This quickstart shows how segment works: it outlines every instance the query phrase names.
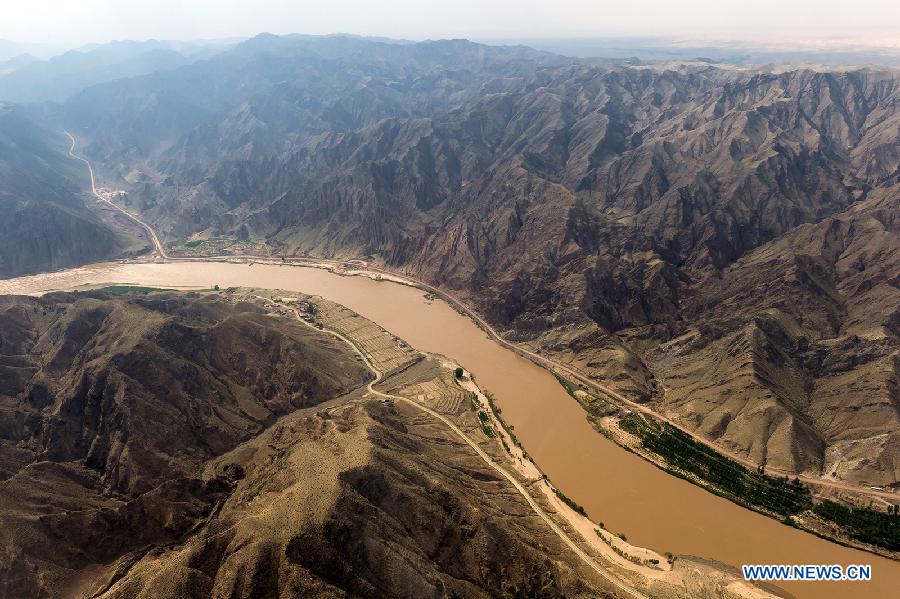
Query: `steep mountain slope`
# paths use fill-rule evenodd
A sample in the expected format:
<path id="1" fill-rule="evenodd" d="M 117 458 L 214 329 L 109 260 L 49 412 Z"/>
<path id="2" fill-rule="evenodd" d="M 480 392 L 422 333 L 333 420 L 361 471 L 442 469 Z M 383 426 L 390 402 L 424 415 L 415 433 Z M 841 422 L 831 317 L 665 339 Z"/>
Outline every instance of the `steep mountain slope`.
<path id="1" fill-rule="evenodd" d="M 30 597 L 56 596 L 62 583 L 90 564 L 101 564 L 147 545 L 171 542 L 187 532 L 228 492 L 237 473 L 229 471 L 209 480 L 200 480 L 202 465 L 262 431 L 280 415 L 330 399 L 364 383 L 368 373 L 343 346 L 294 322 L 277 323 L 252 305 L 232 305 L 216 299 L 165 295 L 119 300 L 103 293 L 54 295 L 42 299 L 0 298 L 0 514 L 3 524 L 0 536 L 0 595 Z"/>
<path id="2" fill-rule="evenodd" d="M 756 72 L 690 64 L 674 69 L 596 65 L 519 48 L 492 48 L 461 41 L 398 45 L 343 38 L 280 38 L 264 35 L 206 63 L 87 90 L 67 103 L 66 117 L 93 141 L 88 150 L 114 185 L 128 188 L 131 207 L 144 213 L 174 246 L 189 237 L 261 252 L 367 257 L 446 287 L 470 300 L 512 339 L 534 344 L 761 461 L 791 469 L 882 485 L 897 484 L 896 293 L 895 251 L 900 125 L 897 72 L 872 70 Z M 839 434 L 814 405 L 828 395 L 854 415 Z M 787 342 L 773 326 L 830 357 L 803 359 L 797 346 L 769 347 Z M 856 388 L 860 380 L 882 380 L 873 390 L 881 409 L 867 405 L 871 395 Z M 859 458 L 862 447 L 878 446 L 876 466 Z M 675 343 L 683 354 L 678 360 L 663 353 Z M 784 249 L 778 260 L 765 258 L 775 247 Z M 862 319 L 867 322 L 866 337 L 854 332 Z M 848 249 L 859 274 L 847 271 Z"/>
<path id="3" fill-rule="evenodd" d="M 682 314 L 683 321 L 667 342 L 647 350 L 648 363 L 667 388 L 661 408 L 674 410 L 703 432 L 749 454 L 758 462 L 870 484 L 889 485 L 900 479 L 900 448 L 898 320 L 900 316 L 900 240 L 895 199 L 900 191 L 896 185 L 855 205 L 851 211 L 797 228 L 741 258 L 720 274 L 696 285 L 697 296 Z"/>
<path id="4" fill-rule="evenodd" d="M 0 589 L 2 596 L 45 597 L 90 595 L 107 597 L 334 596 L 414 597 L 439 594 L 447 596 L 606 596 L 606 586 L 545 524 L 512 487 L 444 426 L 423 418 L 420 409 L 360 398 L 371 375 L 348 345 L 289 318 L 275 318 L 235 295 L 155 293 L 123 299 L 99 291 L 32 298 L 0 297 Z M 723 573 L 710 571 L 702 596 L 713 596 Z M 466 403 L 458 403 L 472 430 L 480 430 Z"/>
<path id="5" fill-rule="evenodd" d="M 256 596 L 384 597 L 607 596 L 588 570 L 569 558 L 569 552 L 517 496 L 506 495 L 497 477 L 447 440 L 423 437 L 413 409 L 385 407 L 378 403 L 345 405 L 315 414 L 300 414 L 227 456 L 227 461 L 239 460 L 245 477 L 206 529 L 169 553 L 147 556 L 110 587 L 103 597 L 181 597 L 190 592 L 200 596 Z"/>
<path id="6" fill-rule="evenodd" d="M 18 108 L 0 104 L 0 210 L 3 214 L 0 224 L 0 278 L 73 266 L 118 255 L 130 241 L 109 228 L 88 210 L 82 198 L 86 177 L 82 164 L 73 162 L 66 154 L 67 142 L 61 132 L 43 128 L 27 117 Z"/>

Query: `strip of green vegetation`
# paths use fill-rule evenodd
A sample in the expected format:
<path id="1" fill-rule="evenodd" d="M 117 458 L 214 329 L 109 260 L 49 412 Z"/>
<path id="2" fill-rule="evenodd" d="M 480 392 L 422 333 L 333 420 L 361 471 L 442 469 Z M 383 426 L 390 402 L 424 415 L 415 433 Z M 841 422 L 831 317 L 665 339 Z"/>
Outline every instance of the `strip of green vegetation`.
<path id="1" fill-rule="evenodd" d="M 555 488 L 553 490 L 556 496 L 571 508 L 583 516 L 587 516 L 585 509 L 560 491 Z"/>
<path id="2" fill-rule="evenodd" d="M 201 240 L 197 239 L 199 240 L 194 240 L 188 241 L 183 244 L 184 247 L 192 249 L 197 247 L 203 244 L 205 240 Z"/>
<path id="3" fill-rule="evenodd" d="M 772 477 L 759 472 L 750 470 L 701 443 L 693 440 L 690 436 L 669 424 L 650 421 L 635 412 L 619 420 L 619 426 L 624 430 L 639 437 L 643 447 L 663 457 L 672 469 L 696 476 L 714 487 L 728 498 L 737 503 L 764 509 L 783 516 L 788 516 L 800 513 L 811 507 L 812 502 L 810 490 L 798 480 L 789 481 L 787 477 L 781 478 Z"/>
<path id="4" fill-rule="evenodd" d="M 477 413 L 479 419 L 481 423 L 482 430 L 487 437 L 492 438 L 496 435 L 494 431 L 489 425 L 490 417 L 485 411 L 481 410 L 480 409 Z"/>
<path id="5" fill-rule="evenodd" d="M 523 454 L 527 456 L 527 454 L 513 431 L 512 427 L 506 423 L 502 416 L 502 410 L 495 404 L 493 396 L 489 392 L 485 391 L 484 394 L 488 402 L 489 406 L 495 417 L 510 438 L 514 445 L 523 450 Z"/>
<path id="6" fill-rule="evenodd" d="M 636 413 L 631 413 L 619 420 L 618 424 L 620 428 L 631 434 L 641 437 L 641 433 L 646 425 L 643 421 L 642 417 Z"/>
<path id="7" fill-rule="evenodd" d="M 851 537 L 857 540 L 886 548 L 893 551 L 900 551 L 900 512 L 886 513 L 866 508 L 846 506 L 829 500 L 825 500 L 813 506 L 813 512 L 824 519 L 831 521 L 846 530 Z"/>
<path id="8" fill-rule="evenodd" d="M 553 375 L 571 397 L 577 400 L 579 399 L 574 392 L 578 389 L 570 383 L 565 379 L 555 372 L 552 372 Z"/>
<path id="9" fill-rule="evenodd" d="M 138 286 L 118 285 L 113 285 L 111 286 L 104 287 L 99 290 L 106 292 L 119 295 L 140 294 L 145 294 L 158 291 L 172 291 L 168 289 L 149 287 Z"/>

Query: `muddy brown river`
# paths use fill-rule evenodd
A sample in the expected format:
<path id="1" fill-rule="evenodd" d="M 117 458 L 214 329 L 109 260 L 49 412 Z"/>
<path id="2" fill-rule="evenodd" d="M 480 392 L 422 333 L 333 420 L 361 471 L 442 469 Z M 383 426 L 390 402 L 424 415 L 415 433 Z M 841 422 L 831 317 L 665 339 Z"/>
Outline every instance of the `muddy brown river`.
<path id="1" fill-rule="evenodd" d="M 442 301 L 427 301 L 422 291 L 404 285 L 362 277 L 340 276 L 321 269 L 277 265 L 210 263 L 171 263 L 167 264 L 107 264 L 10 280 L 0 280 L 0 294 L 29 294 L 101 283 L 125 283 L 169 287 L 247 286 L 288 290 L 323 296 L 348 307 L 409 342 L 413 347 L 453 358 L 474 374 L 480 386 L 494 394 L 506 418 L 530 455 L 560 490 L 584 507 L 595 522 L 603 522 L 609 531 L 626 534 L 629 542 L 661 552 L 699 556 L 738 566 L 742 564 L 872 564 L 872 582 L 814 582 L 778 584 L 799 597 L 887 598 L 900 596 L 900 563 L 834 544 L 740 507 L 670 475 L 607 440 L 591 428 L 581 407 L 568 395 L 550 373 L 488 339 L 485 333 Z"/>

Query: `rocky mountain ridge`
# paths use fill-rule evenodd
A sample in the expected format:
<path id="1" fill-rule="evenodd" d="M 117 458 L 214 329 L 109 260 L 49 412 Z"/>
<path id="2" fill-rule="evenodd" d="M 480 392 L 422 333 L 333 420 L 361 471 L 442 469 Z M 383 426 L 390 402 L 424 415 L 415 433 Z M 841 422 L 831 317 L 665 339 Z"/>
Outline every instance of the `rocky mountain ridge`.
<path id="1" fill-rule="evenodd" d="M 177 541 L 229 491 L 241 473 L 233 469 L 206 481 L 198 473 L 205 463 L 260 433 L 280 415 L 319 403 L 356 387 L 366 380 L 367 372 L 341 346 L 300 326 L 279 327 L 260 309 L 249 304 L 232 306 L 218 299 L 171 295 L 125 298 L 96 293 L 51 294 L 40 299 L 10 297 L 0 298 L 0 515 L 2 521 L 0 595 L 28 597 L 56 596 L 75 573 L 93 564 L 102 564 L 148 545 Z"/>
<path id="2" fill-rule="evenodd" d="M 229 239 L 271 254 L 364 257 L 433 282 L 466 297 L 512 338 L 564 358 L 737 450 L 781 468 L 879 485 L 898 483 L 897 261 L 898 165 L 900 157 L 897 72 L 887 70 L 761 72 L 694 64 L 675 69 L 600 65 L 517 48 L 491 48 L 461 41 L 398 45 L 343 39 L 314 40 L 265 36 L 253 40 L 203 67 L 210 73 L 199 81 L 188 69 L 93 89 L 69 102 L 68 113 L 92 138 L 91 152 L 107 177 L 129 190 L 131 207 L 148 216 L 175 247 L 184 239 L 227 245 Z M 132 109 L 134 98 L 164 100 L 160 108 Z"/>
<path id="3" fill-rule="evenodd" d="M 811 70 L 730 68 L 698 62 L 677 66 L 603 64 L 515 47 L 489 47 L 458 40 L 404 44 L 353 38 L 262 35 L 208 60 L 162 72 L 90 87 L 65 102 L 59 117 L 80 136 L 105 185 L 127 190 L 127 206 L 151 223 L 176 253 L 214 253 L 232 246 L 239 252 L 365 258 L 437 284 L 465 298 L 511 339 L 528 343 L 573 365 L 738 451 L 780 468 L 879 486 L 898 484 L 897 236 L 899 139 L 897 72 L 889 69 Z"/>

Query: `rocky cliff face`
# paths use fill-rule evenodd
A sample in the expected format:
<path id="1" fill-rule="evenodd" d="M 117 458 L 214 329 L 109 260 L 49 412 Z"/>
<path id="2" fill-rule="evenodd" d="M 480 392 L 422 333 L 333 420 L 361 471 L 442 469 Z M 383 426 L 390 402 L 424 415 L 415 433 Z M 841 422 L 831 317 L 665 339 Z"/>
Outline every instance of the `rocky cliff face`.
<path id="1" fill-rule="evenodd" d="M 647 351 L 648 362 L 668 388 L 660 404 L 679 413 L 702 431 L 748 453 L 762 463 L 870 483 L 892 484 L 900 479 L 900 454 L 898 450 L 898 375 L 897 320 L 900 309 L 897 275 L 900 270 L 900 243 L 896 221 L 897 186 L 856 203 L 850 211 L 796 229 L 742 257 L 720 273 L 696 285 L 697 294 L 670 340 Z"/>
<path id="2" fill-rule="evenodd" d="M 759 72 L 690 64 L 675 68 L 596 65 L 518 48 L 491 48 L 460 41 L 399 45 L 335 38 L 323 40 L 264 36 L 206 63 L 88 90 L 68 103 L 67 115 L 94 139 L 90 152 L 175 246 L 186 237 L 234 239 L 272 253 L 364 257 L 407 271 L 464 295 L 512 338 L 534 343 L 760 460 L 790 468 L 877 484 L 897 483 L 896 355 L 898 306 L 896 261 L 900 122 L 897 72 L 872 70 Z M 811 405 L 825 392 L 857 415 L 871 411 L 854 381 L 883 380 L 873 392 L 886 411 L 859 417 L 839 441 Z M 865 464 L 848 448 L 874 445 L 880 446 L 878 465 Z M 799 356 L 795 341 L 833 356 L 822 363 Z M 697 365 L 689 372 L 664 352 L 682 341 L 683 360 Z M 855 333 L 865 310 L 866 334 Z M 773 321 L 794 341 L 774 332 Z"/>

